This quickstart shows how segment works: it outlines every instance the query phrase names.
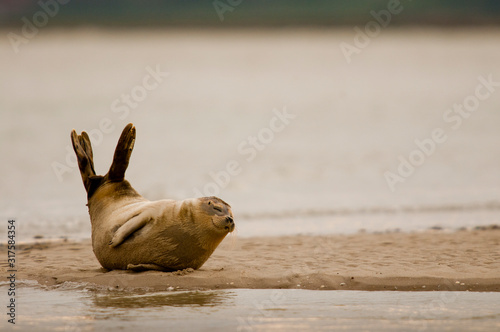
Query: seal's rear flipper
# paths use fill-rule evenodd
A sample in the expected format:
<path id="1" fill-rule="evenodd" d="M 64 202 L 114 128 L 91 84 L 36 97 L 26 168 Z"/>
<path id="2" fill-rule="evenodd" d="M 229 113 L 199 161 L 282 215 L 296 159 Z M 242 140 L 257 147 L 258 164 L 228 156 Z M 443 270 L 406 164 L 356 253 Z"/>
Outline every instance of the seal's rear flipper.
<path id="1" fill-rule="evenodd" d="M 93 154 L 91 145 L 89 137 L 85 131 L 81 135 L 77 135 L 76 131 L 72 129 L 71 135 L 71 139 L 74 151 L 75 151 L 77 158 L 80 171 L 85 188 L 88 194 L 90 189 L 92 181 L 91 178 L 97 176 L 94 169 L 93 158 Z"/>
<path id="2" fill-rule="evenodd" d="M 171 269 L 165 268 L 164 267 L 154 264 L 128 264 L 127 266 L 127 270 L 131 270 L 137 272 L 145 271 L 150 270 L 154 270 L 166 272 L 171 272 L 175 270 Z"/>
<path id="3" fill-rule="evenodd" d="M 108 244 L 113 248 L 118 246 L 122 243 L 133 233 L 137 231 L 143 227 L 152 219 L 150 214 L 143 212 L 133 217 L 127 221 L 117 229 L 112 239 Z"/>
<path id="4" fill-rule="evenodd" d="M 108 179 L 112 181 L 123 181 L 125 176 L 125 172 L 128 166 L 130 157 L 134 146 L 136 135 L 136 130 L 132 123 L 129 123 L 123 130 L 116 147 L 112 164 L 108 173 Z"/>

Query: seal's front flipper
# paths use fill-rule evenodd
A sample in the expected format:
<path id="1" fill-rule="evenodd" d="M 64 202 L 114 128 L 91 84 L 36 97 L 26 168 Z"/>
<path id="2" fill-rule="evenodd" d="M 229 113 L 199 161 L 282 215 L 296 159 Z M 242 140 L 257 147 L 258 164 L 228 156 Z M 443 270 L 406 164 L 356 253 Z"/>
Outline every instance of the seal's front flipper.
<path id="1" fill-rule="evenodd" d="M 154 270 L 158 271 L 169 272 L 174 271 L 171 269 L 165 268 L 161 266 L 154 264 L 128 264 L 127 266 L 127 270 L 131 270 L 137 272 L 145 271 L 150 270 Z"/>
<path id="2" fill-rule="evenodd" d="M 123 225 L 118 228 L 109 244 L 113 248 L 118 246 L 124 241 L 133 233 L 137 231 L 143 227 L 152 219 L 150 215 L 146 213 L 142 212 L 128 220 Z"/>
<path id="3" fill-rule="evenodd" d="M 136 135 L 136 130 L 132 123 L 129 123 L 123 130 L 116 147 L 112 164 L 109 170 L 108 175 L 109 180 L 114 181 L 123 181 L 125 176 L 125 172 L 128 166 L 130 157 L 134 146 Z"/>

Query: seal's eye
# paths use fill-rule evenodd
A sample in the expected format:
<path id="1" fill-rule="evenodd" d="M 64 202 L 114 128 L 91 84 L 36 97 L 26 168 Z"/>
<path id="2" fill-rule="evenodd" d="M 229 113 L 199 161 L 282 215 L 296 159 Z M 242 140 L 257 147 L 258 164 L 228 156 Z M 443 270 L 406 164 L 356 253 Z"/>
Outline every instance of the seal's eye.
<path id="1" fill-rule="evenodd" d="M 212 206 L 213 209 L 219 212 L 223 212 L 223 208 L 219 205 L 218 204 L 214 204 L 212 201 L 208 201 L 208 205 L 211 206 Z"/>

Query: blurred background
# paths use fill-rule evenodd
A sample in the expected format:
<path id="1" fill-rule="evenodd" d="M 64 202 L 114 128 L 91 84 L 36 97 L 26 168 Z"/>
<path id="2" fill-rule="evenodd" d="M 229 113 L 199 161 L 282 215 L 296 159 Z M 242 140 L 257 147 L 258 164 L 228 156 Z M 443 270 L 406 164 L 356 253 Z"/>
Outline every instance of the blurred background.
<path id="1" fill-rule="evenodd" d="M 397 25 L 433 25 L 437 26 L 498 24 L 500 16 L 500 2 L 493 0 L 478 0 L 474 1 L 460 0 L 423 0 L 419 1 L 403 0 L 394 1 L 384 0 L 359 0 L 353 1 L 331 0 L 251 0 L 224 0 L 204 1 L 200 0 L 178 1 L 169 1 L 151 0 L 147 1 L 129 0 L 111 0 L 104 2 L 96 0 L 53 0 L 64 7 L 56 17 L 51 18 L 51 24 L 69 26 L 93 25 L 123 27 L 130 28 L 143 26 L 162 27 L 175 26 L 179 27 L 208 26 L 223 28 L 220 24 L 221 18 L 214 8 L 218 8 L 227 15 L 222 15 L 225 25 L 256 27 L 309 26 L 330 26 L 363 24 L 370 20 L 370 11 L 387 8 L 389 4 L 405 7 L 405 14 L 394 18 L 393 23 Z M 37 0 L 1 0 L 0 7 L 2 25 L 16 26 L 23 15 L 31 16 L 39 9 L 40 5 Z M 52 0 L 40 1 L 48 6 Z"/>
<path id="2" fill-rule="evenodd" d="M 17 219 L 19 239 L 30 242 L 34 237 L 79 239 L 91 237 L 85 194 L 68 135 L 73 128 L 92 134 L 96 172 L 107 173 L 118 137 L 126 123 L 133 122 L 137 128 L 137 140 L 126 177 L 146 199 L 181 198 L 215 194 L 233 205 L 239 236 L 344 233 L 393 230 L 420 231 L 430 227 L 452 229 L 500 223 L 500 152 L 497 145 L 500 140 L 500 1 L 236 1 L 24 1 L 0 1 L 0 189 L 0 213 L 2 220 Z M 438 142 L 432 138 L 436 129 L 440 132 Z M 6 227 L 0 227 L 0 236 L 6 235 Z"/>

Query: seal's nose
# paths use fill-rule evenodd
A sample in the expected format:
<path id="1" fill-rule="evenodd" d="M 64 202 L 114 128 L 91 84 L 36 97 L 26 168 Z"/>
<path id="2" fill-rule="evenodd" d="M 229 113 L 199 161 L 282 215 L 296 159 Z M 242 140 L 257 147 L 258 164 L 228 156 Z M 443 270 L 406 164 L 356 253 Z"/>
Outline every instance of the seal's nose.
<path id="1" fill-rule="evenodd" d="M 227 224 L 225 228 L 231 232 L 233 231 L 235 226 L 234 223 L 233 218 L 229 216 L 227 216 L 226 219 L 226 224 Z"/>

